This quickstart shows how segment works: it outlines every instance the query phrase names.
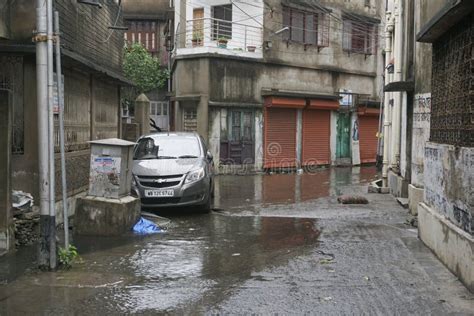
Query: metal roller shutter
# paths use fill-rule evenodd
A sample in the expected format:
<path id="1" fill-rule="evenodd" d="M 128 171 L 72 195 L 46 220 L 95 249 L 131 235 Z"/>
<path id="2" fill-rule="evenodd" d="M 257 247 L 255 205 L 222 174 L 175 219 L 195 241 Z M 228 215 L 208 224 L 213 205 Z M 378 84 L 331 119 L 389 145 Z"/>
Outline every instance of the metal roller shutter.
<path id="1" fill-rule="evenodd" d="M 264 134 L 265 139 L 264 144 L 264 168 L 277 168 L 282 167 L 287 168 L 296 166 L 296 109 L 274 108 L 267 108 L 265 111 L 265 123 Z"/>
<path id="2" fill-rule="evenodd" d="M 376 162 L 377 148 L 377 136 L 379 120 L 377 116 L 359 116 L 359 135 L 360 157 L 362 163 L 371 163 Z"/>
<path id="3" fill-rule="evenodd" d="M 325 110 L 303 110 L 303 131 L 302 140 L 303 144 L 302 151 L 302 166 L 315 165 L 323 165 L 330 164 L 330 115 L 331 111 Z"/>

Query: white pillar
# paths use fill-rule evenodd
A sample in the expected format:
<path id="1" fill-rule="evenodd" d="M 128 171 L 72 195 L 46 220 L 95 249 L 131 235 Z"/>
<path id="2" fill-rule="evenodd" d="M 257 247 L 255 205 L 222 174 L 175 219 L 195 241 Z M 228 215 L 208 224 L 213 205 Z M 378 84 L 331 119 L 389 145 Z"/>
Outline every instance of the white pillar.
<path id="1" fill-rule="evenodd" d="M 385 92 L 384 99 L 384 109 L 383 113 L 384 117 L 383 140 L 383 167 L 382 172 L 383 182 L 383 186 L 387 186 L 388 181 L 387 180 L 388 174 L 389 158 L 390 136 L 391 112 L 390 104 L 389 104 L 391 95 L 389 92 Z M 392 57 L 392 36 L 393 26 L 391 12 L 388 11 L 386 15 L 387 24 L 385 36 L 385 44 L 386 60 L 387 64 L 391 61 Z M 390 82 L 390 76 L 387 66 L 385 69 L 385 85 Z"/>
<path id="2" fill-rule="evenodd" d="M 397 173 L 399 172 L 400 150 L 401 113 L 402 99 L 402 92 L 394 92 L 394 101 L 392 117 L 392 134 L 391 157 L 391 169 Z M 395 58 L 394 81 L 397 82 L 402 81 L 403 77 L 402 75 L 403 51 L 403 36 L 404 32 L 402 15 L 403 11 L 403 5 L 402 7 L 403 0 L 398 0 L 395 15 L 395 43 L 394 54 Z"/>

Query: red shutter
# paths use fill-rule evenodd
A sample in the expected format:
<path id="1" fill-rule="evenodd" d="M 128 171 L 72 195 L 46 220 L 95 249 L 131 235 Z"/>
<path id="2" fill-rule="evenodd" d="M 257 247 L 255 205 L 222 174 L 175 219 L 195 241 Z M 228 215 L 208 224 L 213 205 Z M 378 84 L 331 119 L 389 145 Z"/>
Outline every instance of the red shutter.
<path id="1" fill-rule="evenodd" d="M 302 150 L 302 166 L 315 165 L 321 165 L 330 164 L 330 115 L 331 111 L 325 110 L 303 110 L 303 130 L 302 141 L 303 145 Z"/>
<path id="2" fill-rule="evenodd" d="M 376 116 L 370 116 L 359 116 L 359 138 L 360 154 L 360 158 L 362 163 L 369 163 L 376 162 L 377 148 L 377 135 L 379 122 L 379 118 Z"/>
<path id="3" fill-rule="evenodd" d="M 276 108 L 265 108 L 264 129 L 264 168 L 277 168 L 281 167 L 286 168 L 296 167 L 296 110 L 292 109 Z"/>

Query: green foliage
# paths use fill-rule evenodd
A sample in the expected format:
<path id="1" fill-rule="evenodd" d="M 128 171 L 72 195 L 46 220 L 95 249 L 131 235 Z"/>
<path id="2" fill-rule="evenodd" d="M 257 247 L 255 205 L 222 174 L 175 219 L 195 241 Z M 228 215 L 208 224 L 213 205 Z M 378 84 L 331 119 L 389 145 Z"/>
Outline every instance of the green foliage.
<path id="1" fill-rule="evenodd" d="M 163 87 L 169 76 L 168 71 L 161 68 L 159 60 L 151 55 L 140 43 L 135 43 L 129 47 L 125 47 L 124 52 L 123 70 L 126 77 L 131 81 L 132 81 L 139 91 L 139 93 L 145 93 L 157 88 Z"/>
<path id="2" fill-rule="evenodd" d="M 70 247 L 66 248 L 59 247 L 59 261 L 61 265 L 63 268 L 67 269 L 71 268 L 72 265 L 75 260 L 78 256 L 78 252 L 76 247 L 72 245 L 68 245 Z"/>

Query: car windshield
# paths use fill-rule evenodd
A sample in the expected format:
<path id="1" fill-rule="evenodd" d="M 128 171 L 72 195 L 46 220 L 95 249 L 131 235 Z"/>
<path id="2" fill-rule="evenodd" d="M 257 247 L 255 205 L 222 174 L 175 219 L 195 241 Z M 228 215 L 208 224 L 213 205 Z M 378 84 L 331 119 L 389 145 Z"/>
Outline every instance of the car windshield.
<path id="1" fill-rule="evenodd" d="M 196 137 L 192 136 L 174 136 L 170 137 L 161 137 L 153 138 L 149 137 L 141 139 L 136 146 L 134 154 L 134 160 L 157 159 L 175 159 L 198 158 L 201 154 L 200 146 Z"/>

